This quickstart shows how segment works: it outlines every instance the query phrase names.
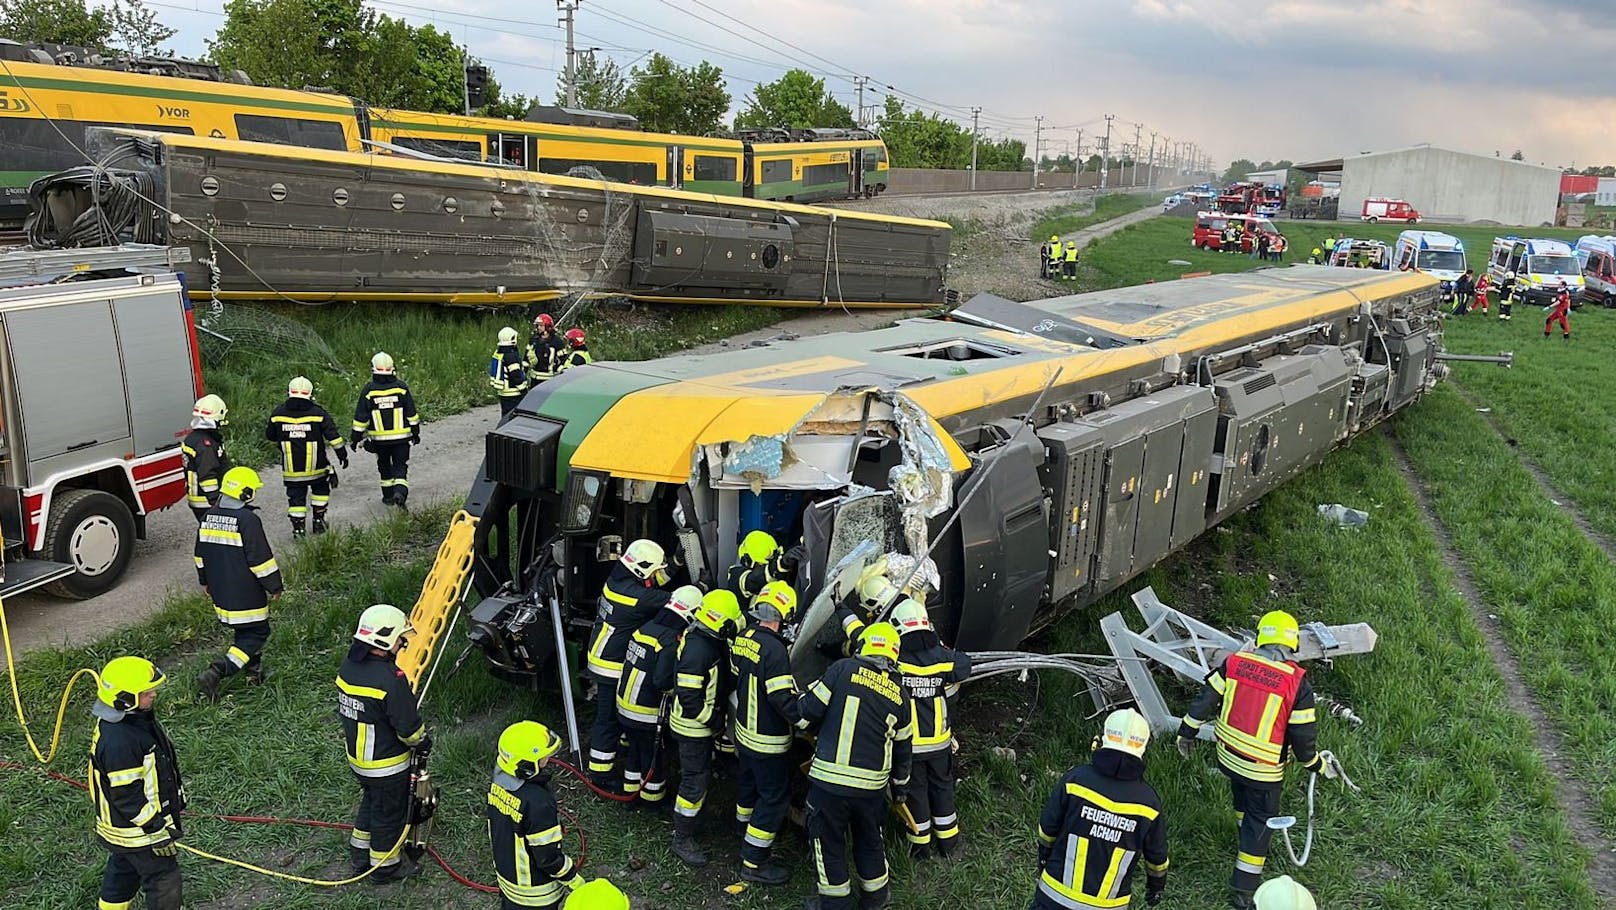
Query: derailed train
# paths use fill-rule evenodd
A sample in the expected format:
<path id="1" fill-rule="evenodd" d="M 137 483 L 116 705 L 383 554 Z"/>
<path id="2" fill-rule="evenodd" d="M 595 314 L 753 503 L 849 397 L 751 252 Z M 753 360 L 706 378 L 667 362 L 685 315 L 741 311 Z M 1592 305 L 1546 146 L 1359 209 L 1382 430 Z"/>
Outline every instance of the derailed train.
<path id="1" fill-rule="evenodd" d="M 930 555 L 936 566 L 930 612 L 944 639 L 974 650 L 1012 648 L 1066 611 L 1098 599 L 1432 388 L 1444 374 L 1437 282 L 1425 276 L 1293 266 L 1022 303 L 981 295 L 943 319 L 912 319 L 883 330 L 822 336 L 715 355 L 593 365 L 540 385 L 528 394 L 513 418 L 487 435 L 485 460 L 466 506 L 479 517 L 472 638 L 500 675 L 534 682 L 555 652 L 561 627 L 587 628 L 614 555 L 641 536 L 671 544 L 688 576 L 722 579 L 742 535 L 758 527 L 806 547 L 798 588 L 807 609 L 796 653 L 807 654 L 833 599 L 850 591 L 842 582 L 880 553 Z"/>

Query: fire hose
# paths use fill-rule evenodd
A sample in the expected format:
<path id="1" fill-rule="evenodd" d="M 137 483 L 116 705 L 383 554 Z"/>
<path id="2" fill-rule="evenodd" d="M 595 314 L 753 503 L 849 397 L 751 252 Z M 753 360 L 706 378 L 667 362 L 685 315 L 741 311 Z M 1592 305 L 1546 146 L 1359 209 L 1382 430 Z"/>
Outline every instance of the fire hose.
<path id="1" fill-rule="evenodd" d="M 1324 749 L 1318 754 L 1324 768 L 1321 772 L 1310 775 L 1307 790 L 1307 822 L 1303 848 L 1300 856 L 1295 852 L 1289 831 L 1298 822 L 1294 816 L 1280 816 L 1268 819 L 1267 825 L 1270 830 L 1278 831 L 1282 834 L 1289 857 L 1299 867 L 1305 867 L 1309 859 L 1313 842 L 1316 816 L 1315 809 L 1316 786 L 1320 776 L 1341 781 L 1345 789 L 1353 793 L 1361 793 L 1361 788 L 1348 777 L 1334 753 Z"/>

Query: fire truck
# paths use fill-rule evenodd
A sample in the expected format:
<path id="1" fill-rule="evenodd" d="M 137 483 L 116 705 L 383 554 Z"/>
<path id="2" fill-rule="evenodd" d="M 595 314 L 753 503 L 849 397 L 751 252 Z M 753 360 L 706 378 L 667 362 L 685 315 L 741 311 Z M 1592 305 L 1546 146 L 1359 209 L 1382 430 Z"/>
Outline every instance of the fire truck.
<path id="1" fill-rule="evenodd" d="M 1281 185 L 1271 185 L 1258 182 L 1235 182 L 1222 189 L 1217 199 L 1218 210 L 1230 214 L 1261 214 L 1273 216 L 1286 208 L 1286 188 Z"/>
<path id="2" fill-rule="evenodd" d="M 0 423 L 0 528 L 5 542 L 0 557 L 0 597 L 40 588 L 57 596 L 84 600 L 113 588 L 125 572 L 148 516 L 185 498 L 180 444 L 202 385 L 196 331 L 182 276 L 174 267 L 190 258 L 185 249 L 131 245 L 93 249 L 0 252 Z"/>

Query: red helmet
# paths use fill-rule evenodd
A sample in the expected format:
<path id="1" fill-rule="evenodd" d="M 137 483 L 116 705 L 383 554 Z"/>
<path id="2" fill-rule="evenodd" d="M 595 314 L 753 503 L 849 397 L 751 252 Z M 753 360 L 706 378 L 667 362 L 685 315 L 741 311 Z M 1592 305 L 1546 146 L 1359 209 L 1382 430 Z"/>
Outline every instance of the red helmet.
<path id="1" fill-rule="evenodd" d="M 553 318 L 547 313 L 539 313 L 534 320 L 534 327 L 546 330 L 553 328 L 554 324 Z"/>
<path id="2" fill-rule="evenodd" d="M 586 341 L 586 336 L 584 331 L 580 328 L 575 327 L 566 331 L 565 336 L 566 340 L 574 347 L 580 347 L 584 345 Z"/>

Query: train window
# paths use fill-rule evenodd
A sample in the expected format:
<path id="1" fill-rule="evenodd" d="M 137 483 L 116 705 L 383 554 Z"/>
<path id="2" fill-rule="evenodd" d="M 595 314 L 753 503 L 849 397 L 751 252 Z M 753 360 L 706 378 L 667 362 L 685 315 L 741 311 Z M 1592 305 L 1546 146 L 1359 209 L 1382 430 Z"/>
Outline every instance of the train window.
<path id="1" fill-rule="evenodd" d="M 991 359 L 1019 355 L 1022 351 L 974 340 L 955 339 L 927 343 L 919 345 L 880 349 L 880 352 L 921 359 L 941 359 L 957 361 L 980 359 Z"/>
<path id="2" fill-rule="evenodd" d="M 87 137 L 87 127 L 133 128 L 157 132 L 194 135 L 192 128 L 168 125 L 92 122 L 88 121 L 29 119 L 9 119 L 0 119 L 0 146 L 6 150 L 6 160 L 11 171 L 56 171 L 84 163 Z"/>
<path id="3" fill-rule="evenodd" d="M 341 124 L 333 121 L 318 121 L 244 114 L 236 114 L 234 120 L 239 138 L 243 140 L 340 151 L 347 149 L 347 141 Z"/>
<path id="4" fill-rule="evenodd" d="M 866 148 L 861 151 L 864 170 L 874 170 L 879 163 L 886 161 L 886 152 L 884 148 Z"/>
<path id="5" fill-rule="evenodd" d="M 738 168 L 738 162 L 735 158 L 701 155 L 694 155 L 694 179 L 700 181 L 724 181 L 733 182 L 737 180 Z"/>
<path id="6" fill-rule="evenodd" d="M 586 160 L 542 157 L 539 163 L 539 170 L 544 173 L 565 175 L 574 168 L 589 168 L 599 173 L 604 180 L 641 185 L 655 185 L 658 180 L 657 166 L 653 163 Z"/>
<path id="7" fill-rule="evenodd" d="M 391 143 L 400 147 L 440 157 L 472 161 L 481 161 L 483 156 L 482 143 L 475 141 L 457 141 L 436 139 L 421 137 L 405 137 L 401 136 L 392 138 Z"/>
<path id="8" fill-rule="evenodd" d="M 793 178 L 793 167 L 791 159 L 779 159 L 761 161 L 762 169 L 761 183 L 790 182 Z"/>
<path id="9" fill-rule="evenodd" d="M 849 178 L 850 170 L 848 162 L 841 163 L 810 165 L 803 168 L 802 182 L 806 185 L 839 184 L 846 184 Z"/>

